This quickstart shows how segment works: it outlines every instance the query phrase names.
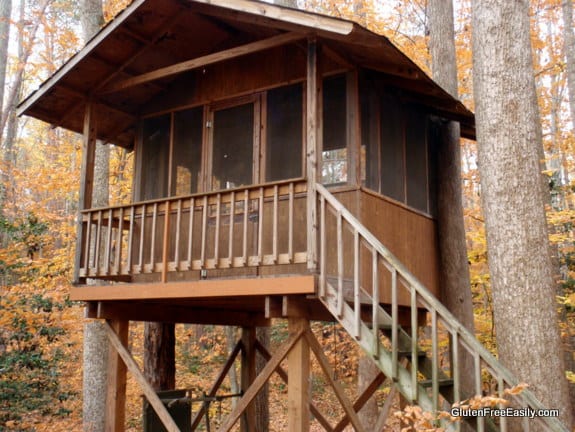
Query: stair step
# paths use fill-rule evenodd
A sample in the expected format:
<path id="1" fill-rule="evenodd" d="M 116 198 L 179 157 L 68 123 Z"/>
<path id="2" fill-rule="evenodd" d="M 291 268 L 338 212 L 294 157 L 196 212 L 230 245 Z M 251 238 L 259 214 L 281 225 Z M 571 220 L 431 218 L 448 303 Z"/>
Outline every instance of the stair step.
<path id="1" fill-rule="evenodd" d="M 453 386 L 453 379 L 448 378 L 446 379 L 439 379 L 438 381 L 438 385 L 440 388 Z M 432 380 L 428 379 L 430 380 L 424 380 L 419 382 L 420 385 L 425 388 L 431 388 L 433 384 Z"/>
<path id="2" fill-rule="evenodd" d="M 398 357 L 412 357 L 412 351 L 410 350 L 399 350 L 398 353 Z M 426 357 L 426 352 L 424 351 L 418 350 L 417 353 L 418 358 L 421 358 Z"/>
<path id="3" fill-rule="evenodd" d="M 391 331 L 392 329 L 392 325 L 387 323 L 378 323 L 378 329 L 384 331 Z M 373 327 L 373 323 L 371 322 L 365 322 L 365 324 L 368 328 L 372 329 Z"/>

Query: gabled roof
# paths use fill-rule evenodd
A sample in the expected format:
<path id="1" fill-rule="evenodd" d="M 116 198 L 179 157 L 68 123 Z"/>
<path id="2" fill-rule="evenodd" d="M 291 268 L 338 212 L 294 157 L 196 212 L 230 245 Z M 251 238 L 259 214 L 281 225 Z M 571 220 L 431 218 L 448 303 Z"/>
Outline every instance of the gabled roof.
<path id="1" fill-rule="evenodd" d="M 159 93 L 167 90 L 177 76 L 197 65 L 220 61 L 228 55 L 241 55 L 253 49 L 264 49 L 314 36 L 334 52 L 341 53 L 344 61 L 385 73 L 393 80 L 393 84 L 406 89 L 445 117 L 461 122 L 463 136 L 474 137 L 474 116 L 464 105 L 441 88 L 386 38 L 369 31 L 353 22 L 252 0 L 136 0 L 88 42 L 86 46 L 74 56 L 19 105 L 19 115 L 29 115 L 55 125 L 82 133 L 85 107 L 88 100 L 95 102 L 98 108 L 98 139 L 129 147 L 133 141 L 135 120 L 138 116 L 140 107 Z"/>

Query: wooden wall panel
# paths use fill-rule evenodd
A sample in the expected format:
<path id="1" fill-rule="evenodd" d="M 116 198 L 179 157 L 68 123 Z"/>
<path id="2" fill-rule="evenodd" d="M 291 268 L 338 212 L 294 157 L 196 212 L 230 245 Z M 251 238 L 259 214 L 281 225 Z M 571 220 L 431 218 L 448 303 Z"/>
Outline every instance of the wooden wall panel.
<path id="1" fill-rule="evenodd" d="M 438 246 L 435 221 L 384 199 L 362 191 L 361 196 L 361 219 L 363 223 L 429 290 L 437 296 L 439 295 L 438 272 Z M 382 304 L 391 302 L 390 283 L 390 278 L 380 266 L 380 273 L 386 276 L 380 291 L 380 297 Z M 399 300 L 401 304 L 409 305 L 409 298 L 405 290 L 399 289 Z M 369 267 L 369 278 L 371 276 L 371 267 Z M 364 273 L 368 269 L 363 269 Z"/>
<path id="2" fill-rule="evenodd" d="M 174 109 L 180 107 L 204 104 L 254 92 L 269 88 L 306 80 L 306 55 L 304 50 L 296 45 L 287 45 L 265 51 L 244 56 L 231 60 L 211 65 L 201 69 L 192 71 L 175 80 L 168 89 L 142 108 L 142 113 L 146 115 Z M 327 58 L 322 60 L 324 66 L 324 73 L 329 74 L 336 70 L 339 66 Z"/>

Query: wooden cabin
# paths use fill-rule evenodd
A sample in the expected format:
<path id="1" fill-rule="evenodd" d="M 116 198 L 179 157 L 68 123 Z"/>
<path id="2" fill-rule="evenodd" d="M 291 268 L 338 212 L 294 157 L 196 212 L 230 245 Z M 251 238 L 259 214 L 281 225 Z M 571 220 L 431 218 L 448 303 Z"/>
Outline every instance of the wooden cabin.
<path id="1" fill-rule="evenodd" d="M 322 416 L 307 398 L 310 349 L 327 369 L 309 329 L 309 319 L 338 320 L 396 384 L 405 397 L 429 409 L 437 410 L 443 372 L 451 381 L 451 401 L 459 398 L 458 372 L 439 370 L 436 337 L 429 360 L 419 358 L 417 326 L 428 313 L 435 333 L 438 321 L 493 371 L 499 371 L 490 358 L 435 299 L 441 294 L 438 282 L 437 195 L 437 160 L 441 139 L 440 129 L 446 121 L 458 121 L 464 137 L 474 138 L 474 115 L 435 83 L 388 40 L 352 22 L 250 0 L 136 0 L 20 105 L 20 112 L 84 135 L 84 142 L 75 280 L 70 298 L 87 302 L 88 316 L 110 321 L 110 340 L 131 373 L 142 376 L 126 348 L 126 328 L 130 320 L 238 325 L 246 329 L 268 324 L 271 317 L 288 317 L 292 338 L 270 360 L 261 376 L 249 378 L 241 404 L 221 430 L 229 430 L 240 417 L 243 431 L 248 431 L 252 397 L 286 355 L 291 366 L 289 385 L 290 431 L 308 430 L 310 409 L 318 419 Z M 135 163 L 131 204 L 96 209 L 92 204 L 95 147 L 112 144 L 133 151 Z M 122 430 L 122 390 L 125 369 L 111 367 L 110 389 L 115 399 L 108 421 L 112 430 Z M 144 380 L 143 390 L 169 430 L 178 430 Z M 343 403 L 348 421 L 360 431 L 354 405 Z M 391 343 L 380 347 L 378 331 L 387 328 Z M 429 396 L 417 371 L 434 379 Z M 412 355 L 409 367 L 398 361 L 402 348 Z M 496 381 L 508 385 L 507 375 L 501 374 Z M 108 283 L 88 286 L 90 278 Z M 244 339 L 242 349 L 253 352 Z"/>

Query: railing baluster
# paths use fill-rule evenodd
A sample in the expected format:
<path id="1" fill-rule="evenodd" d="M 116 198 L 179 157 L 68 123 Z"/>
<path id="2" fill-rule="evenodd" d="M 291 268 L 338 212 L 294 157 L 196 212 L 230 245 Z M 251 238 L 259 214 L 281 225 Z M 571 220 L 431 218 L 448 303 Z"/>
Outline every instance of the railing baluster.
<path id="1" fill-rule="evenodd" d="M 152 224 L 151 238 L 150 257 L 150 272 L 154 272 L 155 266 L 155 242 L 157 223 L 158 208 L 158 204 L 156 201 L 153 205 Z"/>
<path id="2" fill-rule="evenodd" d="M 321 298 L 325 297 L 325 293 L 326 287 L 325 288 L 326 278 L 326 235 L 325 212 L 325 200 L 323 196 L 320 196 L 320 265 L 319 288 L 319 294 Z M 291 219 L 291 204 L 292 196 L 291 194 L 292 190 L 290 190 L 290 248 L 291 246 L 291 238 L 292 234 Z M 290 263 L 291 261 L 291 252 L 290 250 Z"/>
<path id="3" fill-rule="evenodd" d="M 357 230 L 354 230 L 354 258 L 353 262 L 354 266 L 354 281 L 353 285 L 354 289 L 353 293 L 354 297 L 354 302 L 355 330 L 354 335 L 357 340 L 361 337 L 361 314 L 360 291 L 360 251 L 359 234 Z"/>
<path id="4" fill-rule="evenodd" d="M 229 230 L 228 237 L 229 235 L 228 250 L 228 254 L 229 266 L 233 266 L 233 246 L 234 228 L 235 206 L 235 193 L 236 192 L 232 191 L 230 201 L 230 213 L 229 226 Z"/>
<path id="5" fill-rule="evenodd" d="M 475 382 L 475 395 L 482 396 L 482 387 L 481 364 L 481 359 L 478 352 L 474 352 Z M 485 426 L 484 417 L 477 417 L 477 432 L 484 432 Z"/>
<path id="6" fill-rule="evenodd" d="M 437 317 L 437 313 L 435 309 L 431 307 L 432 340 L 432 397 L 434 414 L 437 414 L 439 405 L 439 391 L 438 370 L 439 366 L 438 351 L 438 340 Z"/>
<path id="7" fill-rule="evenodd" d="M 124 212 L 124 207 L 120 207 L 119 212 L 118 226 L 117 230 L 115 250 L 114 263 L 113 274 L 118 275 L 121 273 L 121 262 L 122 242 L 123 234 Z"/>
<path id="8" fill-rule="evenodd" d="M 263 236 L 264 214 L 264 192 L 263 188 L 259 188 L 259 208 L 258 231 L 258 244 L 257 248 L 258 264 L 259 265 L 263 263 Z"/>
<path id="9" fill-rule="evenodd" d="M 105 259 L 105 275 L 110 275 L 110 268 L 111 254 L 110 256 L 112 245 L 112 231 L 113 211 L 111 207 L 108 211 L 108 227 L 106 233 Z"/>
<path id="10" fill-rule="evenodd" d="M 84 264 L 85 272 L 85 276 L 89 276 L 90 265 L 91 261 L 91 246 L 92 224 L 93 212 L 89 212 L 85 214 L 87 216 L 86 229 L 85 249 Z"/>
<path id="11" fill-rule="evenodd" d="M 343 281 L 343 275 L 344 271 L 343 264 L 344 257 L 343 256 L 343 234 L 342 219 L 342 215 L 340 211 L 338 211 L 337 216 L 337 256 L 338 278 L 337 306 L 338 313 L 338 317 L 342 318 L 343 314 L 344 304 Z"/>
<path id="12" fill-rule="evenodd" d="M 272 251 L 273 263 L 277 265 L 278 255 L 278 234 L 279 236 L 278 229 L 278 193 L 279 195 L 278 185 L 276 184 L 273 191 L 273 216 Z"/>
<path id="13" fill-rule="evenodd" d="M 498 394 L 499 398 L 504 399 L 505 397 L 505 385 L 503 379 L 499 376 L 497 378 Z M 501 432 L 506 432 L 507 430 L 507 417 L 505 416 L 501 416 L 499 420 L 500 420 L 500 422 Z M 504 407 L 503 405 L 499 405 L 500 410 L 501 409 L 505 408 Z M 527 430 L 529 429 L 525 429 L 523 430 Z"/>
<path id="14" fill-rule="evenodd" d="M 455 331 L 451 333 L 451 377 L 453 381 L 453 400 L 456 404 L 461 401 L 460 392 L 460 384 L 459 361 L 459 338 L 458 333 Z M 460 432 L 461 428 L 461 422 L 459 421 L 455 423 L 456 427 L 456 431 Z"/>
<path id="15" fill-rule="evenodd" d="M 391 336 L 392 354 L 392 379 L 396 380 L 398 376 L 398 315 L 397 282 L 397 271 L 394 269 L 392 269 L 391 274 L 391 297 L 392 303 L 391 307 L 392 321 L 392 332 Z M 411 354 L 417 356 L 417 353 L 413 353 Z"/>
<path id="16" fill-rule="evenodd" d="M 130 220 L 128 238 L 128 248 L 126 260 L 127 264 L 127 274 L 131 275 L 133 271 L 132 268 L 132 253 L 133 245 L 132 247 L 135 221 L 135 206 L 131 205 Z"/>
<path id="17" fill-rule="evenodd" d="M 372 330 L 373 334 L 374 344 L 372 351 L 374 357 L 379 358 L 380 354 L 379 331 L 379 321 L 378 317 L 379 305 L 379 279 L 378 256 L 377 252 L 374 247 L 372 250 Z"/>
<path id="18" fill-rule="evenodd" d="M 288 259 L 291 264 L 294 260 L 293 242 L 294 238 L 294 183 L 290 181 L 289 186 L 289 194 L 288 225 Z M 325 227 L 325 223 L 323 226 Z"/>
<path id="19" fill-rule="evenodd" d="M 411 377 L 413 393 L 413 398 L 412 402 L 418 399 L 419 395 L 419 389 L 417 376 L 418 372 L 418 364 L 419 360 L 417 355 L 418 351 L 418 319 L 417 296 L 416 288 L 409 283 L 410 297 L 410 307 L 411 329 L 411 354 L 412 352 L 411 361 Z"/>
<path id="20" fill-rule="evenodd" d="M 98 220 L 96 232 L 95 258 L 95 276 L 99 276 L 100 274 L 100 245 L 102 222 L 102 210 L 98 210 Z"/>
<path id="21" fill-rule="evenodd" d="M 244 207 L 243 230 L 243 243 L 242 247 L 243 247 L 242 253 L 243 259 L 243 265 L 246 266 L 248 265 L 248 243 L 247 239 L 248 229 L 249 204 L 249 191 L 245 189 L 244 194 Z"/>
<path id="22" fill-rule="evenodd" d="M 147 207 L 145 203 L 142 206 L 141 220 L 139 249 L 138 254 L 139 252 L 139 263 L 138 272 L 144 272 L 144 246 L 145 228 Z"/>
<path id="23" fill-rule="evenodd" d="M 164 212 L 164 227 L 162 247 L 162 266 L 161 279 L 163 283 L 167 282 L 168 263 L 169 247 L 168 249 L 169 243 L 170 217 L 171 207 L 171 201 L 167 200 L 164 204 L 165 207 Z"/>
<path id="24" fill-rule="evenodd" d="M 216 196 L 216 218 L 215 222 L 214 245 L 214 267 L 217 268 L 219 267 L 218 263 L 219 259 L 219 249 L 220 231 L 221 209 L 221 195 L 219 192 Z"/>
<path id="25" fill-rule="evenodd" d="M 203 199 L 202 220 L 202 230 L 201 247 L 200 262 L 201 268 L 205 268 L 205 264 L 206 242 L 207 224 L 208 210 L 208 198 L 206 194 Z"/>
<path id="26" fill-rule="evenodd" d="M 176 220 L 176 231 L 174 257 L 175 268 L 179 270 L 180 268 L 180 246 L 181 228 L 182 212 L 183 200 L 179 198 L 178 202 L 178 206 Z"/>
<path id="27" fill-rule="evenodd" d="M 195 203 L 195 199 L 192 197 L 190 200 L 190 211 L 188 227 L 189 233 L 188 231 L 187 260 L 187 266 L 186 270 L 188 270 L 192 267 L 193 257 L 193 237 L 194 225 Z"/>

